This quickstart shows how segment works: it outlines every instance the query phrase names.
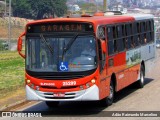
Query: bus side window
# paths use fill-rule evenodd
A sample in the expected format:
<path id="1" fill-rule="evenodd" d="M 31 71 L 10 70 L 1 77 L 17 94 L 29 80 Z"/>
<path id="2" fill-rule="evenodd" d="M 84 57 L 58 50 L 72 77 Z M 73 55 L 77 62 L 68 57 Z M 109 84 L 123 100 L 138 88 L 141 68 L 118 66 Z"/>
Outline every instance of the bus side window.
<path id="1" fill-rule="evenodd" d="M 140 34 L 140 39 L 142 46 L 144 43 L 144 34 Z"/>
<path id="2" fill-rule="evenodd" d="M 124 41 L 123 39 L 117 39 L 117 44 L 118 42 L 117 46 L 118 48 L 118 52 L 120 52 L 124 51 L 125 48 Z"/>
<path id="3" fill-rule="evenodd" d="M 145 22 L 141 22 L 140 25 L 140 32 L 143 33 L 145 32 L 145 28 L 144 30 L 145 26 Z"/>
<path id="4" fill-rule="evenodd" d="M 155 21 L 151 20 L 151 41 L 154 41 L 154 22 Z"/>
<path id="5" fill-rule="evenodd" d="M 154 22 L 155 21 L 151 20 L 151 31 L 154 31 Z"/>
<path id="6" fill-rule="evenodd" d="M 108 26 L 107 29 L 107 39 L 109 40 L 113 40 L 113 28 L 110 26 Z"/>
<path id="7" fill-rule="evenodd" d="M 110 55 L 114 54 L 114 41 L 112 40 L 110 41 L 108 41 L 108 54 Z"/>
<path id="8" fill-rule="evenodd" d="M 118 25 L 116 26 L 117 30 L 117 37 L 120 38 L 122 37 L 122 25 Z"/>
<path id="9" fill-rule="evenodd" d="M 137 22 L 137 32 L 140 33 L 140 24 L 141 23 Z"/>
<path id="10" fill-rule="evenodd" d="M 122 28 L 122 36 L 125 37 L 126 35 L 125 25 L 123 23 Z"/>
<path id="11" fill-rule="evenodd" d="M 139 46 L 138 35 L 137 35 L 133 36 L 133 38 L 135 43 L 135 47 Z"/>
<path id="12" fill-rule="evenodd" d="M 151 38 L 150 42 L 151 41 L 154 41 L 154 32 L 150 32 Z"/>
<path id="13" fill-rule="evenodd" d="M 111 27 L 113 28 L 113 39 L 116 39 L 117 37 L 117 31 L 115 26 Z"/>
<path id="14" fill-rule="evenodd" d="M 133 35 L 131 38 L 131 48 L 134 48 L 135 46 L 135 41 Z"/>
<path id="15" fill-rule="evenodd" d="M 131 47 L 131 37 L 127 37 L 126 40 L 126 47 L 128 51 Z"/>
<path id="16" fill-rule="evenodd" d="M 147 41 L 147 36 L 145 32 L 144 35 L 144 44 L 146 44 L 148 40 Z"/>
<path id="17" fill-rule="evenodd" d="M 114 40 L 114 53 L 118 52 L 117 44 L 117 40 Z"/>
<path id="18" fill-rule="evenodd" d="M 126 35 L 129 36 L 131 35 L 131 24 L 126 24 Z"/>
<path id="19" fill-rule="evenodd" d="M 132 31 L 133 36 L 135 34 L 137 34 L 137 23 L 135 22 L 133 23 L 132 24 L 132 29 L 133 33 Z"/>
<path id="20" fill-rule="evenodd" d="M 146 38 L 147 36 L 147 40 L 148 44 L 151 40 L 151 37 L 150 32 L 147 32 L 146 36 L 147 34 Z"/>

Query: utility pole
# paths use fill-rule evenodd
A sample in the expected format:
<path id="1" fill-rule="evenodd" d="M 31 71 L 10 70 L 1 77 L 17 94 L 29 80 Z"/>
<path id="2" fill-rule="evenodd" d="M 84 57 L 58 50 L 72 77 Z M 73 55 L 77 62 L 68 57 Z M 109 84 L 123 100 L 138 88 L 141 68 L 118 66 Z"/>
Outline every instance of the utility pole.
<path id="1" fill-rule="evenodd" d="M 5 18 L 7 14 L 7 10 L 6 9 L 7 9 L 7 5 L 6 0 L 5 0 L 5 16 L 4 14 Z"/>
<path id="2" fill-rule="evenodd" d="M 103 8 L 104 12 L 107 11 L 107 0 L 103 0 Z"/>
<path id="3" fill-rule="evenodd" d="M 98 12 L 98 4 L 97 0 L 95 0 L 96 4 L 96 12 Z"/>
<path id="4" fill-rule="evenodd" d="M 9 51 L 11 48 L 11 0 L 9 0 L 9 12 L 8 25 L 8 39 Z"/>

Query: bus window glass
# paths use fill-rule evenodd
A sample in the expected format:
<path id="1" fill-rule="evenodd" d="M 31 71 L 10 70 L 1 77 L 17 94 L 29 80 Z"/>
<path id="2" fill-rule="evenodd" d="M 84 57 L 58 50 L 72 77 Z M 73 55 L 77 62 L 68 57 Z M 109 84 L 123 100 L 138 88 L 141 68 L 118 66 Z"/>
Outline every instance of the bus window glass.
<path id="1" fill-rule="evenodd" d="M 150 32 L 151 37 L 151 41 L 154 41 L 154 32 Z"/>
<path id="2" fill-rule="evenodd" d="M 131 38 L 131 48 L 134 48 L 135 47 L 135 43 L 133 35 Z"/>
<path id="3" fill-rule="evenodd" d="M 141 31 L 140 30 L 141 33 L 145 32 L 145 22 L 141 22 L 140 25 L 140 29 Z"/>
<path id="4" fill-rule="evenodd" d="M 144 34 L 140 34 L 140 40 L 142 45 L 145 44 L 144 39 Z"/>
<path id="5" fill-rule="evenodd" d="M 130 24 L 126 24 L 126 34 L 127 36 L 131 35 L 131 25 Z"/>
<path id="6" fill-rule="evenodd" d="M 135 35 L 133 38 L 135 43 L 135 47 L 139 46 L 138 35 Z"/>
<path id="7" fill-rule="evenodd" d="M 95 59 L 97 55 L 96 54 L 96 41 L 94 37 L 89 35 L 83 36 L 78 36 L 72 43 L 71 40 L 73 40 L 72 36 L 65 36 L 61 37 L 55 36 L 51 36 L 47 35 L 42 38 L 41 37 L 37 38 L 28 38 L 27 41 L 28 41 L 27 52 L 29 57 L 27 57 L 26 61 L 27 65 L 26 63 L 27 70 L 33 71 L 46 72 L 60 72 L 59 65 L 62 62 L 66 63 L 66 66 L 68 66 L 67 71 L 74 71 L 72 72 L 79 71 L 85 71 L 95 69 L 95 68 L 97 64 L 96 59 Z M 75 64 L 78 66 L 74 66 L 73 68 L 73 64 Z"/>
<path id="8" fill-rule="evenodd" d="M 126 40 L 126 48 L 129 49 L 131 48 L 131 37 L 127 37 Z"/>
<path id="9" fill-rule="evenodd" d="M 122 25 L 122 36 L 126 36 L 126 34 L 125 25 Z"/>
<path id="10" fill-rule="evenodd" d="M 115 26 L 113 26 L 113 39 L 116 39 L 117 37 L 117 31 Z"/>
<path id="11" fill-rule="evenodd" d="M 146 36 L 147 38 L 147 42 L 150 42 L 151 40 L 151 34 L 149 32 L 145 35 L 148 35 Z"/>
<path id="12" fill-rule="evenodd" d="M 132 25 L 133 36 L 135 34 L 137 34 L 137 23 L 134 22 Z"/>
<path id="13" fill-rule="evenodd" d="M 137 32 L 140 33 L 140 24 L 141 23 L 137 22 Z"/>
<path id="14" fill-rule="evenodd" d="M 114 40 L 114 53 L 118 52 L 117 44 L 117 40 Z"/>
<path id="15" fill-rule="evenodd" d="M 155 21 L 151 20 L 151 31 L 154 31 L 154 22 Z"/>
<path id="16" fill-rule="evenodd" d="M 110 25 L 110 27 L 107 27 L 107 36 L 108 40 L 113 40 L 113 29 Z"/>
<path id="17" fill-rule="evenodd" d="M 125 48 L 123 39 L 118 39 L 117 41 L 118 51 L 120 52 L 124 51 L 124 47 Z"/>
<path id="18" fill-rule="evenodd" d="M 120 38 L 122 37 L 122 25 L 118 25 L 116 26 L 117 28 L 117 37 Z"/>
<path id="19" fill-rule="evenodd" d="M 108 51 L 109 55 L 115 54 L 114 53 L 114 42 L 113 41 L 109 41 L 108 44 Z"/>

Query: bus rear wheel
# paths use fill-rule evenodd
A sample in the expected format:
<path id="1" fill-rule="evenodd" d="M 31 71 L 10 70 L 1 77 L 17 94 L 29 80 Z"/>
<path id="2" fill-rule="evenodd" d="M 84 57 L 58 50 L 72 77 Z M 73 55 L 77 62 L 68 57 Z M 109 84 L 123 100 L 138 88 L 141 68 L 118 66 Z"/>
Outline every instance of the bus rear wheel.
<path id="1" fill-rule="evenodd" d="M 144 86 L 144 78 L 145 80 L 144 75 L 144 68 L 145 67 L 141 66 L 140 77 L 140 78 L 137 82 L 137 87 L 139 88 L 143 88 Z"/>
<path id="2" fill-rule="evenodd" d="M 113 82 L 111 80 L 110 87 L 110 92 L 109 96 L 101 100 L 102 105 L 104 106 L 108 106 L 112 105 L 114 98 L 115 92 Z"/>
<path id="3" fill-rule="evenodd" d="M 59 101 L 46 101 L 46 105 L 50 108 L 57 107 L 59 105 Z"/>

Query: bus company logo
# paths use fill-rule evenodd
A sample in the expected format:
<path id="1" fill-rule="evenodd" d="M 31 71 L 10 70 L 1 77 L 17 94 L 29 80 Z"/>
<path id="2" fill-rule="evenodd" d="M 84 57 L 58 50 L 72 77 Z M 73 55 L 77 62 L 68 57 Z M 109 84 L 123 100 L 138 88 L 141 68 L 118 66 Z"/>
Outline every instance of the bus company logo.
<path id="1" fill-rule="evenodd" d="M 41 81 L 40 85 L 43 86 L 55 86 L 55 83 L 42 83 Z"/>

